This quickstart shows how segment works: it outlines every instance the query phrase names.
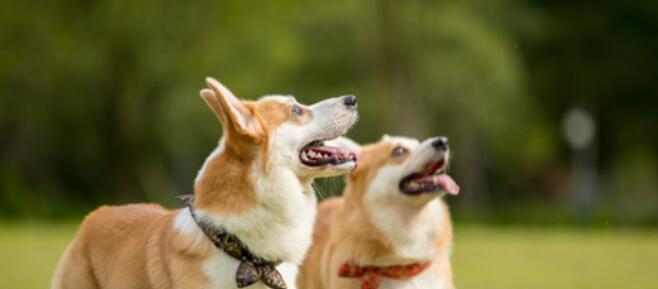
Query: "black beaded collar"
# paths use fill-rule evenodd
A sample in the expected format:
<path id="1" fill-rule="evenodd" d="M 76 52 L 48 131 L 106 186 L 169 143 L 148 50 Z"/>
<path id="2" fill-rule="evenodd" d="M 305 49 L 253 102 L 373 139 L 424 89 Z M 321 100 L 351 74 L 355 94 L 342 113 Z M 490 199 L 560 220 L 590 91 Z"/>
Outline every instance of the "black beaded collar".
<path id="1" fill-rule="evenodd" d="M 195 222 L 198 226 L 216 247 L 232 257 L 241 261 L 236 273 L 235 277 L 238 288 L 247 287 L 260 281 L 269 287 L 275 289 L 288 289 L 280 273 L 275 269 L 282 261 L 269 261 L 252 253 L 244 243 L 236 236 L 227 232 L 223 229 L 198 218 L 197 217 L 193 208 L 194 195 L 183 195 L 178 197 L 181 200 L 186 204 Z"/>

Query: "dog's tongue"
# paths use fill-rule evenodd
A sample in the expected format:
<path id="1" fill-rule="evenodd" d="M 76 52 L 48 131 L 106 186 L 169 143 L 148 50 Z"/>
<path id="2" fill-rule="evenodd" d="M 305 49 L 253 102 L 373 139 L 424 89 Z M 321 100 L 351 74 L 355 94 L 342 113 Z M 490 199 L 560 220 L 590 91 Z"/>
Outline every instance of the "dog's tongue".
<path id="1" fill-rule="evenodd" d="M 446 174 L 439 174 L 441 175 L 434 176 L 436 183 L 442 188 L 452 195 L 456 195 L 459 194 L 460 188 L 458 184 L 453 180 L 453 178 Z"/>

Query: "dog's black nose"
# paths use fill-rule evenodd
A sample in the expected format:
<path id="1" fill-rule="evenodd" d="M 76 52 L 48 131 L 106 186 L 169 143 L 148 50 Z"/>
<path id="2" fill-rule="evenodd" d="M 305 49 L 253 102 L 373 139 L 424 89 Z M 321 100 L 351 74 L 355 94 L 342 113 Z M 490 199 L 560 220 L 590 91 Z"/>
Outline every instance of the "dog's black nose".
<path id="1" fill-rule="evenodd" d="M 356 96 L 352 95 L 347 95 L 343 97 L 343 101 L 345 105 L 350 106 L 356 106 L 357 102 L 357 100 Z"/>
<path id="2" fill-rule="evenodd" d="M 432 146 L 438 149 L 442 149 L 444 150 L 448 148 L 448 138 L 443 136 L 438 136 L 440 137 L 436 137 L 435 140 L 432 141 Z"/>

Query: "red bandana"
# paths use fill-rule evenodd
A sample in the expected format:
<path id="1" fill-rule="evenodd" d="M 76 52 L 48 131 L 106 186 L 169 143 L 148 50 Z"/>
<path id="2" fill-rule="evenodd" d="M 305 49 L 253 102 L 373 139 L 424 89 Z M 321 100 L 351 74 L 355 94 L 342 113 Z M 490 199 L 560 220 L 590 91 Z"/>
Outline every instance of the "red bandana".
<path id="1" fill-rule="evenodd" d="M 421 273 L 431 265 L 431 263 L 416 263 L 405 265 L 395 265 L 382 267 L 376 266 L 359 266 L 345 260 L 339 268 L 339 277 L 361 277 L 361 289 L 377 289 L 382 278 L 383 277 L 394 279 L 409 279 L 416 276 Z"/>

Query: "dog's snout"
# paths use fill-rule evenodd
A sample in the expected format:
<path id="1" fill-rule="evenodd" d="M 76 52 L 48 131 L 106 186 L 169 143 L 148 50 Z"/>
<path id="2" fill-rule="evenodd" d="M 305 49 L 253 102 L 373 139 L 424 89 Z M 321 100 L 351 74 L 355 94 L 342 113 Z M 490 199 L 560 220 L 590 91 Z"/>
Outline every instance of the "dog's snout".
<path id="1" fill-rule="evenodd" d="M 439 136 L 441 137 L 436 137 L 435 140 L 432 141 L 432 146 L 437 149 L 446 150 L 448 147 L 448 138 L 443 136 Z"/>
<path id="2" fill-rule="evenodd" d="M 347 95 L 343 97 L 343 101 L 345 105 L 351 107 L 355 107 L 357 104 L 357 100 L 356 96 L 352 95 Z"/>

